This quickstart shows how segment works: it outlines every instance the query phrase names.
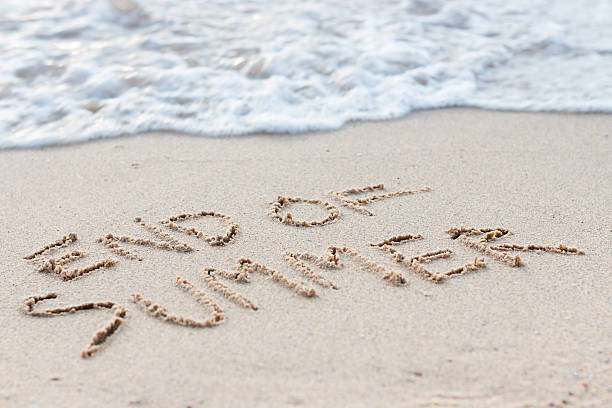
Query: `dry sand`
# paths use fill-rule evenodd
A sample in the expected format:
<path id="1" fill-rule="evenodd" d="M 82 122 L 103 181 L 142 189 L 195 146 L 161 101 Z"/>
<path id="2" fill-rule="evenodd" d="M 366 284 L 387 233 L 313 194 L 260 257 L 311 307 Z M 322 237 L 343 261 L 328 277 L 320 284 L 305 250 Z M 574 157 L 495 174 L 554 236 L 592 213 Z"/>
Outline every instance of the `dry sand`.
<path id="1" fill-rule="evenodd" d="M 337 132 L 289 136 L 267 135 L 216 139 L 167 134 L 142 135 L 58 147 L 0 152 L 1 266 L 0 406 L 143 407 L 279 406 L 534 407 L 563 406 L 612 407 L 611 153 L 612 115 L 507 113 L 456 109 L 415 113 L 396 121 L 351 124 Z M 504 257 L 503 244 L 549 245 L 561 252 L 514 251 Z M 67 236 L 65 246 L 27 260 L 23 258 L 70 233 L 78 234 L 76 242 Z M 346 206 L 328 192 L 384 184 L 386 188 L 341 196 Z M 461 226 L 512 231 L 470 235 L 444 232 Z M 429 186 L 431 190 L 361 202 L 355 199 Z M 582 255 L 567 252 L 561 244 L 586 252 Z M 23 301 L 52 293 L 56 299 Z M 511 266 L 518 254 L 522 265 Z"/>

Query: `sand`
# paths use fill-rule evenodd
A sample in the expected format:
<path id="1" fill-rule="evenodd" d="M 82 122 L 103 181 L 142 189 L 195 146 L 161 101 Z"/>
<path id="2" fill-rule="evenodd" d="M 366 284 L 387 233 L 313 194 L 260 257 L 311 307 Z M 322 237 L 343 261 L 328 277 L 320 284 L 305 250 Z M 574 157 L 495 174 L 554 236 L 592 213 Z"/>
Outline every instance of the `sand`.
<path id="1" fill-rule="evenodd" d="M 64 146 L 0 152 L 1 266 L 0 406 L 126 407 L 309 406 L 497 407 L 612 406 L 612 312 L 611 115 L 519 113 L 452 109 L 414 113 L 401 120 L 351 124 L 334 133 L 208 138 L 163 133 L 125 137 Z M 60 239 L 41 253 L 24 259 Z"/>

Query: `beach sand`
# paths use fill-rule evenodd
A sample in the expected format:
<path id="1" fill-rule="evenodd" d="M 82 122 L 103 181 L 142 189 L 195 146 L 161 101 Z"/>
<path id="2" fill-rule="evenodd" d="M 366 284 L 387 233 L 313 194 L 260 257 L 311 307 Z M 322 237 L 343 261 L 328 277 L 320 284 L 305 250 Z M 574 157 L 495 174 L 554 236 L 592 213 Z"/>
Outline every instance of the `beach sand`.
<path id="1" fill-rule="evenodd" d="M 157 133 L 37 149 L 0 151 L 1 265 L 0 407 L 32 406 L 93 407 L 329 406 L 484 407 L 612 406 L 611 156 L 612 115 L 491 112 L 467 109 L 416 112 L 400 120 L 349 124 L 338 132 L 213 138 Z M 427 187 L 431 190 L 399 195 L 351 207 L 343 205 L 328 192 L 381 184 L 386 188 L 343 198 L 347 199 Z M 540 251 L 512 252 L 505 259 L 490 247 L 503 244 L 569 246 L 585 254 Z M 28 260 L 23 258 L 72 232 L 79 240 Z M 500 229 L 489 235 L 461 235 L 456 239 L 444 231 L 459 226 Z M 155 318 L 134 301 L 133 294 L 164 307 L 169 318 Z M 84 303 L 86 310 L 39 317 L 30 314 Z M 474 268 L 438 282 L 426 278 L 468 264 Z M 423 237 L 385 246 L 369 245 L 406 233 Z M 344 267 L 321 268 L 313 264 L 314 255 L 344 263 Z M 439 249 L 446 258 L 411 262 L 409 258 Z M 29 310 L 23 299 L 55 293 L 57 298 L 38 302 Z M 209 215 L 183 220 L 169 217 L 204 212 L 225 214 L 230 220 Z M 289 211 L 295 223 L 332 219 L 310 227 L 282 223 Z M 221 271 L 250 275 L 250 283 L 231 281 Z M 154 240 L 145 246 L 115 240 L 121 236 Z M 287 251 L 297 255 L 301 268 L 295 268 L 283 258 Z M 110 258 L 118 262 L 92 270 L 80 269 Z M 139 260 L 118 254 L 104 244 L 117 245 Z M 133 220 L 160 227 L 156 235 Z M 62 265 L 61 256 L 70 251 L 75 259 Z M 188 235 L 183 227 L 195 228 L 203 237 Z M 404 264 L 395 262 L 392 252 L 404 254 Z M 317 202 L 277 200 L 278 195 Z M 174 235 L 176 241 L 162 240 L 161 233 Z M 522 266 L 510 265 L 519 254 Z M 107 331 L 89 343 L 108 324 Z"/>

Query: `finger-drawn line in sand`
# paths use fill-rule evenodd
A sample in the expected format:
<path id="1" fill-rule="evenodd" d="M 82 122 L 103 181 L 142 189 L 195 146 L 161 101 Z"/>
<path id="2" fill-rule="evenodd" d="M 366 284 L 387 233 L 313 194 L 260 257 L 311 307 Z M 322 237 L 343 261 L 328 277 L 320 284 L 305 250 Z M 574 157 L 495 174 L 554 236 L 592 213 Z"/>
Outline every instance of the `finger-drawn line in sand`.
<path id="1" fill-rule="evenodd" d="M 96 262 L 93 264 L 80 268 L 68 269 L 59 264 L 53 257 L 43 264 L 36 272 L 46 272 L 59 275 L 60 278 L 65 281 L 69 281 L 102 268 L 107 268 L 115 265 L 117 261 L 111 258 L 107 258 Z M 67 262 L 70 262 L 81 257 L 71 259 Z"/>
<path id="2" fill-rule="evenodd" d="M 217 278 L 217 276 L 221 276 L 236 282 L 240 282 L 244 283 L 250 281 L 244 272 L 231 272 L 219 270 L 212 268 L 206 268 L 204 271 L 204 278 L 208 286 L 213 290 L 221 294 L 226 298 L 236 304 L 247 309 L 258 310 L 258 307 L 245 297 L 239 293 L 233 290 L 226 285 L 220 282 Z"/>
<path id="3" fill-rule="evenodd" d="M 479 241 L 484 242 L 493 241 L 501 237 L 502 237 L 512 233 L 507 229 L 499 227 L 495 228 L 468 228 L 463 225 L 459 227 L 451 227 L 445 232 L 448 233 L 452 239 L 456 239 L 462 235 L 469 236 L 476 235 L 480 235 L 485 234 Z"/>
<path id="4" fill-rule="evenodd" d="M 512 256 L 506 253 L 501 253 L 493 251 L 486 243 L 480 241 L 478 242 L 471 240 L 464 235 L 458 236 L 458 240 L 467 246 L 467 247 L 472 248 L 484 254 L 492 257 L 499 261 L 504 263 L 512 267 L 518 267 L 522 266 L 522 261 L 519 255 Z"/>
<path id="5" fill-rule="evenodd" d="M 133 294 L 132 297 L 133 302 L 139 305 L 143 311 L 153 317 L 161 320 L 170 323 L 187 327 L 196 327 L 201 328 L 217 326 L 226 319 L 224 312 L 208 295 L 194 287 L 190 282 L 177 276 L 175 283 L 181 288 L 187 292 L 193 297 L 206 309 L 213 315 L 202 321 L 195 320 L 190 318 L 186 318 L 181 315 L 175 316 L 168 313 L 166 308 L 158 304 L 154 304 L 151 300 L 145 298 L 140 294 Z"/>
<path id="6" fill-rule="evenodd" d="M 233 221 L 231 217 L 223 214 L 212 211 L 203 211 L 193 214 L 186 214 L 184 213 L 161 221 L 161 224 L 165 225 L 171 229 L 185 233 L 189 235 L 193 235 L 205 241 L 212 246 L 223 246 L 235 239 L 238 232 L 238 225 Z M 189 219 L 196 219 L 202 217 L 215 217 L 224 221 L 228 226 L 226 233 L 214 236 L 208 236 L 192 227 L 184 227 L 176 224 L 176 222 Z"/>
<path id="7" fill-rule="evenodd" d="M 537 253 L 544 252 L 548 252 L 569 255 L 583 255 L 586 253 L 584 251 L 579 249 L 567 246 L 563 244 L 559 244 L 558 246 L 554 247 L 547 245 L 537 245 L 535 244 L 521 245 L 504 243 L 496 246 L 491 246 L 491 249 L 499 251 L 519 251 L 526 252 L 533 251 Z"/>
<path id="8" fill-rule="evenodd" d="M 287 197 L 279 195 L 274 203 L 273 202 L 268 214 L 271 218 L 276 219 L 285 224 L 304 227 L 310 227 L 323 225 L 329 223 L 338 218 L 340 213 L 336 206 L 332 205 L 327 202 L 315 199 L 304 199 L 300 197 Z M 296 203 L 300 202 L 317 205 L 322 207 L 328 211 L 328 216 L 321 220 L 315 220 L 309 221 L 295 220 L 290 212 L 286 211 L 283 217 L 281 210 L 288 207 L 292 203 Z"/>
<path id="9" fill-rule="evenodd" d="M 384 280 L 388 281 L 395 286 L 405 285 L 407 281 L 401 273 L 393 270 L 389 271 L 386 267 L 375 263 L 369 258 L 364 257 L 355 251 L 345 247 L 335 249 L 337 253 L 345 254 L 353 258 L 356 262 L 367 270 L 379 276 Z"/>
<path id="10" fill-rule="evenodd" d="M 180 241 L 172 235 L 163 231 L 162 229 L 154 225 L 149 224 L 143 221 L 141 217 L 136 217 L 133 221 L 163 241 L 156 241 L 151 239 L 141 238 L 136 238 L 128 236 L 119 236 L 109 233 L 97 241 L 102 243 L 118 255 L 131 259 L 142 261 L 141 257 L 120 245 L 119 242 L 168 250 L 183 252 L 189 252 L 194 251 L 192 247 L 186 243 Z"/>
<path id="11" fill-rule="evenodd" d="M 509 251 L 533 252 L 539 253 L 546 252 L 568 255 L 584 255 L 584 251 L 577 248 L 567 246 L 563 244 L 556 246 L 534 244 L 520 245 L 509 243 L 505 243 L 489 246 L 488 243 L 497 241 L 497 239 L 512 234 L 509 230 L 499 227 L 494 229 L 490 228 L 468 228 L 462 226 L 458 227 L 452 227 L 446 231 L 452 239 L 457 239 L 466 245 L 514 267 L 522 265 L 522 261 L 519 255 L 510 256 Z M 466 237 L 473 235 L 481 235 L 480 239 L 476 242 Z"/>
<path id="12" fill-rule="evenodd" d="M 346 247 L 329 246 L 327 250 L 325 256 L 321 257 L 308 253 L 297 254 L 299 259 L 305 261 L 309 261 L 322 268 L 331 269 L 339 268 L 344 266 L 340 259 L 340 255 L 345 255 L 350 257 L 360 266 L 366 270 L 378 276 L 382 279 L 388 281 L 392 284 L 398 286 L 405 284 L 406 280 L 401 273 L 393 270 L 388 270 L 385 266 L 377 264 L 370 259 L 363 256 L 351 249 Z M 312 274 L 316 280 L 317 275 L 312 272 L 305 271 L 309 274 Z"/>
<path id="13" fill-rule="evenodd" d="M 338 289 L 334 283 L 321 275 L 315 272 L 304 263 L 304 261 L 314 262 L 315 264 L 320 265 L 322 261 L 320 258 L 308 253 L 296 253 L 287 251 L 284 255 L 284 258 L 288 264 L 292 266 L 300 273 L 313 282 L 324 288 Z"/>
<path id="14" fill-rule="evenodd" d="M 372 243 L 369 245 L 373 246 L 382 247 L 386 245 L 397 245 L 413 240 L 418 240 L 423 239 L 422 235 L 418 234 L 414 235 L 410 234 L 403 235 L 393 236 L 378 243 Z"/>
<path id="15" fill-rule="evenodd" d="M 302 296 L 307 297 L 313 297 L 317 295 L 314 288 L 306 288 L 303 282 L 298 282 L 287 278 L 280 272 L 246 258 L 240 258 L 237 262 L 237 269 L 246 273 L 247 279 L 250 279 L 250 274 L 253 273 L 258 272 Z"/>
<path id="16" fill-rule="evenodd" d="M 415 235 L 409 234 L 390 237 L 378 243 L 369 244 L 372 246 L 380 248 L 383 252 L 389 253 L 397 263 L 404 265 L 426 279 L 439 283 L 451 277 L 462 275 L 486 267 L 484 259 L 475 258 L 473 262 L 444 272 L 433 272 L 427 269 L 423 264 L 428 264 L 437 259 L 449 258 L 453 252 L 449 249 L 439 249 L 415 256 L 411 257 L 406 256 L 392 246 L 423 238 L 420 234 Z"/>
<path id="17" fill-rule="evenodd" d="M 96 332 L 90 342 L 82 352 L 81 356 L 85 358 L 93 356 L 96 352 L 100 350 L 113 334 L 116 333 L 127 315 L 127 310 L 120 305 L 113 302 L 89 302 L 81 304 L 55 308 L 42 311 L 36 311 L 34 310 L 37 303 L 51 299 L 55 299 L 59 296 L 55 293 L 51 293 L 43 296 L 33 296 L 29 297 L 24 300 L 25 308 L 24 313 L 37 317 L 54 317 L 67 314 L 71 314 L 82 311 L 100 309 L 107 309 L 113 311 L 113 319 L 101 329 Z"/>
<path id="18" fill-rule="evenodd" d="M 69 281 L 87 274 L 102 268 L 107 268 L 115 265 L 117 261 L 111 258 L 107 258 L 97 261 L 90 265 L 79 268 L 68 269 L 65 265 L 85 257 L 87 253 L 84 251 L 74 250 L 57 258 L 41 258 L 42 255 L 47 254 L 58 249 L 67 247 L 78 240 L 77 234 L 71 233 L 50 244 L 46 245 L 40 250 L 24 258 L 40 265 L 36 271 L 40 273 L 49 273 L 57 275 L 64 281 Z"/>
<path id="19" fill-rule="evenodd" d="M 58 258 L 54 258 L 53 260 L 55 265 L 61 265 L 74 261 L 83 257 L 86 255 L 86 251 L 74 250 L 70 252 L 63 255 Z M 44 263 L 37 271 L 38 272 L 43 272 L 45 268 L 45 267 Z"/>
<path id="20" fill-rule="evenodd" d="M 462 275 L 486 267 L 484 260 L 476 257 L 472 263 L 468 263 L 462 266 L 442 272 L 433 272 L 427 269 L 423 264 L 428 264 L 437 259 L 447 258 L 451 256 L 452 252 L 450 249 L 440 249 L 412 257 L 407 257 L 403 254 L 390 246 L 384 244 L 380 249 L 391 254 L 396 262 L 404 265 L 426 279 L 438 283 L 440 283 L 451 277 Z"/>
<path id="21" fill-rule="evenodd" d="M 363 256 L 351 249 L 346 247 L 333 247 L 333 246 L 328 249 L 329 256 L 326 258 L 329 259 L 333 256 L 337 257 L 333 262 L 333 264 L 338 264 L 342 266 L 344 265 L 339 262 L 338 254 L 344 254 L 349 256 L 362 267 L 368 271 L 377 275 L 382 279 L 387 281 L 396 286 L 400 286 L 406 284 L 406 280 L 400 272 L 392 270 L 388 270 L 385 266 L 377 264 L 370 259 Z"/>
<path id="22" fill-rule="evenodd" d="M 381 194 L 376 194 L 368 197 L 351 199 L 346 198 L 350 195 L 380 190 L 384 190 L 384 184 L 379 184 L 377 185 L 369 185 L 359 188 L 352 188 L 337 192 L 338 191 L 330 191 L 329 193 L 332 197 L 340 202 L 344 206 L 352 209 L 362 214 L 369 216 L 375 215 L 370 211 L 363 207 L 363 204 L 367 204 L 374 201 L 403 195 L 407 195 L 431 191 L 430 187 L 426 186 L 416 190 L 404 190 L 404 189 L 389 193 Z"/>
<path id="23" fill-rule="evenodd" d="M 49 253 L 57 249 L 66 247 L 78 240 L 77 233 L 72 233 L 65 235 L 59 239 L 51 243 L 46 245 L 39 250 L 29 255 L 24 257 L 24 259 L 33 260 L 38 257 L 45 254 Z"/>
<path id="24" fill-rule="evenodd" d="M 500 227 L 494 228 L 467 228 L 463 226 L 458 227 L 451 227 L 446 231 L 452 239 L 456 239 L 458 240 L 468 247 L 478 251 L 512 267 L 518 267 L 522 266 L 522 260 L 518 254 L 513 256 L 507 253 L 501 253 L 493 250 L 486 244 L 512 233 L 508 230 Z M 480 239 L 476 241 L 469 239 L 468 236 L 472 236 L 475 235 L 481 235 Z"/>

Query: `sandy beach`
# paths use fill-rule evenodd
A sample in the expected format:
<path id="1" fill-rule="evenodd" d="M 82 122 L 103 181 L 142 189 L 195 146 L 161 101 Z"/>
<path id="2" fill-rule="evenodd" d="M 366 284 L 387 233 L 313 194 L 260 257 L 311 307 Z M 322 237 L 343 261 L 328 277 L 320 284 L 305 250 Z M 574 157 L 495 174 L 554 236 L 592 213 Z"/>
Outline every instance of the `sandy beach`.
<path id="1" fill-rule="evenodd" d="M 210 138 L 166 133 L 144 134 L 60 146 L 0 151 L 1 265 L 0 407 L 129 407 L 266 407 L 270 406 L 423 407 L 612 407 L 611 146 L 612 114 L 517 113 L 464 109 L 415 112 L 400 120 L 352 123 L 335 132 Z"/>

